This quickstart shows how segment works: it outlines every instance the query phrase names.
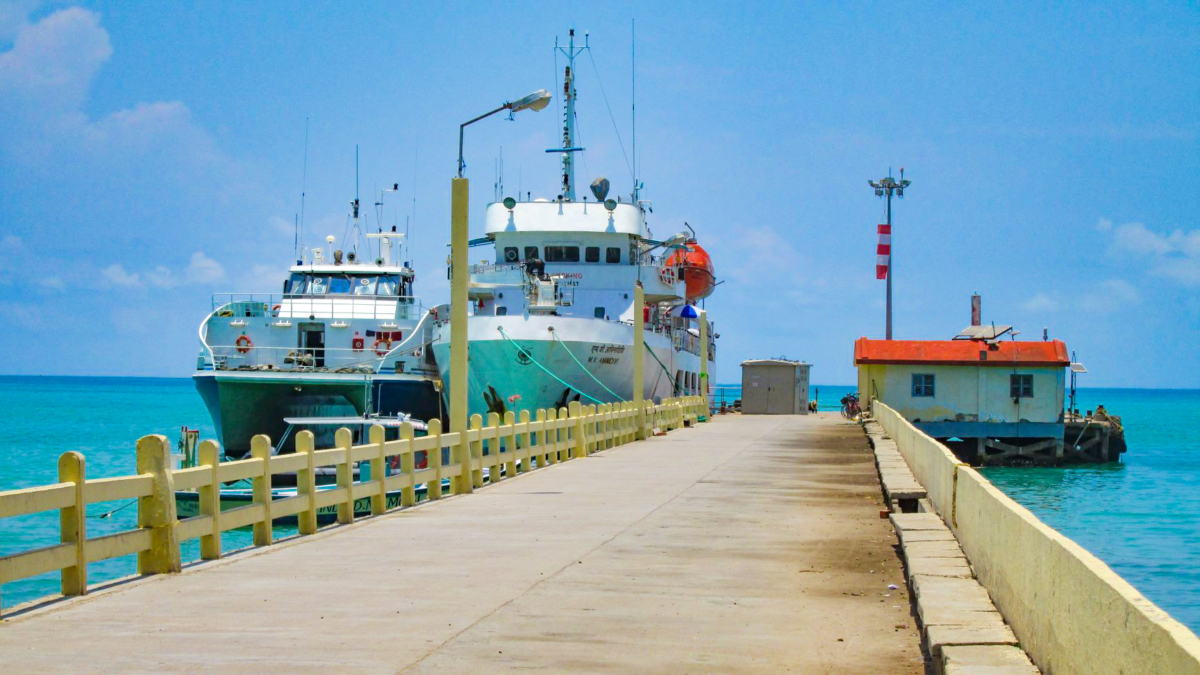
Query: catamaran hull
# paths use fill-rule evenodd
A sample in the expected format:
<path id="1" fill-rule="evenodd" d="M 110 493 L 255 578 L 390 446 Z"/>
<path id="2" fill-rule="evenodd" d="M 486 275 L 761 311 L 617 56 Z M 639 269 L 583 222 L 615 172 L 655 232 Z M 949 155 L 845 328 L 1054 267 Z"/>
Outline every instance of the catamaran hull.
<path id="1" fill-rule="evenodd" d="M 264 433 L 274 443 L 281 437 L 287 426 L 283 421 L 286 417 L 358 416 L 367 411 L 368 399 L 373 412 L 389 415 L 408 413 L 421 420 L 440 418 L 440 400 L 432 379 L 416 375 L 286 373 L 207 371 L 194 374 L 193 379 L 213 421 L 219 442 L 227 456 L 240 457 L 249 452 L 251 437 Z M 334 430 L 315 430 L 317 447 L 332 447 Z"/>
<path id="2" fill-rule="evenodd" d="M 485 414 L 498 409 L 497 400 L 509 411 L 561 408 L 576 399 L 583 404 L 619 402 L 633 399 L 633 326 L 621 322 L 557 316 L 505 317 L 473 317 L 469 320 L 468 398 L 469 414 Z M 682 349 L 676 349 L 668 336 L 646 331 L 642 386 L 644 400 L 656 400 L 696 391 L 686 375 L 700 373 L 700 357 Z M 433 347 L 445 391 L 449 392 L 450 336 L 449 324 L 439 327 Z"/>

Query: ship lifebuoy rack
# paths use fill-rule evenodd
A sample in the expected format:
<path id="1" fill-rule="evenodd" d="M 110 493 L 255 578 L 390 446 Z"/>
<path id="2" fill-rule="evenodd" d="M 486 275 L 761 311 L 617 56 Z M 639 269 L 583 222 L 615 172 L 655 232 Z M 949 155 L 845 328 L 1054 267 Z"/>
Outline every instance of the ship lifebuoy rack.
<path id="1" fill-rule="evenodd" d="M 674 266 L 664 265 L 659 269 L 659 277 L 663 284 L 673 287 L 676 284 L 677 278 L 676 270 Z"/>
<path id="2" fill-rule="evenodd" d="M 377 356 L 384 357 L 391 349 L 391 345 L 392 341 L 389 339 L 384 337 L 380 337 L 375 340 L 373 349 Z M 383 346 L 381 350 L 381 345 Z"/>
<path id="3" fill-rule="evenodd" d="M 236 343 L 236 349 L 239 354 L 248 354 L 253 348 L 253 343 L 250 337 L 244 334 L 237 338 Z"/>

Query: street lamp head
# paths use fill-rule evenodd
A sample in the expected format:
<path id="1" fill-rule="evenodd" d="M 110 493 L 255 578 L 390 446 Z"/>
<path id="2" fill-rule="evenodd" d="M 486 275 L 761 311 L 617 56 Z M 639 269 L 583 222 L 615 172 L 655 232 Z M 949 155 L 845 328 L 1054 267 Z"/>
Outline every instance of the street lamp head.
<path id="1" fill-rule="evenodd" d="M 541 89 L 520 99 L 511 103 L 508 107 L 512 112 L 516 112 L 528 109 L 535 111 L 539 111 L 547 107 L 552 97 L 551 93 L 545 89 Z"/>

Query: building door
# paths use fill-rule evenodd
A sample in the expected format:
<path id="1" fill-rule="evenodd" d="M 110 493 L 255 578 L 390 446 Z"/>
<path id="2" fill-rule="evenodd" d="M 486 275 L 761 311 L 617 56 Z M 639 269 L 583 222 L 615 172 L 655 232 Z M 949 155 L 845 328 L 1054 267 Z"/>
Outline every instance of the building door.
<path id="1" fill-rule="evenodd" d="M 299 327 L 301 344 L 300 348 L 307 354 L 312 355 L 314 367 L 324 367 L 325 329 L 325 325 L 321 323 L 301 323 Z"/>

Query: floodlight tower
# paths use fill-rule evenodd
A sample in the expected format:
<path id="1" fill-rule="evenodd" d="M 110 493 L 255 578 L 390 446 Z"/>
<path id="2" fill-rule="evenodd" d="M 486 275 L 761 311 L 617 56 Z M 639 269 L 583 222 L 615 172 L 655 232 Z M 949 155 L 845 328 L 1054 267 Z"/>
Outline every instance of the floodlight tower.
<path id="1" fill-rule="evenodd" d="M 892 198 L 894 193 L 898 198 L 903 198 L 905 188 L 910 185 L 912 181 L 904 179 L 904 167 L 900 168 L 900 181 L 896 180 L 890 175 L 877 181 L 868 180 L 869 184 L 875 191 L 876 196 L 886 198 L 887 225 L 890 239 L 888 263 L 886 275 L 886 339 L 890 341 L 893 337 L 892 324 L 892 281 L 894 269 L 894 235 L 891 231 L 892 227 Z"/>

